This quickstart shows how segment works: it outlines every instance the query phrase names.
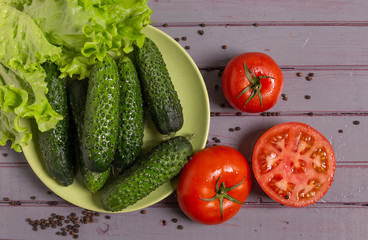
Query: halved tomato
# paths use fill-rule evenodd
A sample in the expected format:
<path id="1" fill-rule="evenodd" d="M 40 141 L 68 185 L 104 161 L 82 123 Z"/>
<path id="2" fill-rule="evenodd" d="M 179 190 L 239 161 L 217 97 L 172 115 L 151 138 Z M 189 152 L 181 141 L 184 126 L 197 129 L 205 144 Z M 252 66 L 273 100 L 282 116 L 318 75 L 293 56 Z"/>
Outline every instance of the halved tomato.
<path id="1" fill-rule="evenodd" d="M 313 204 L 322 198 L 328 191 L 333 181 L 335 170 L 335 157 L 333 149 L 328 140 L 319 132 L 307 124 L 295 122 L 278 124 L 264 133 L 257 142 L 254 149 L 252 161 L 253 169 L 256 179 L 266 194 L 276 201 L 284 205 L 295 207 L 303 207 Z"/>

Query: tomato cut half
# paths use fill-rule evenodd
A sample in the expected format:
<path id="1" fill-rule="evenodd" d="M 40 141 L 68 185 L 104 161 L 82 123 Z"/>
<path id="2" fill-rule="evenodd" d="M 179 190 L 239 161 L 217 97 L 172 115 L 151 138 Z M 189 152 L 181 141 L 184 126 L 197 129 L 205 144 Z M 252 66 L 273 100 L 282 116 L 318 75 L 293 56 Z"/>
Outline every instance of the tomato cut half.
<path id="1" fill-rule="evenodd" d="M 267 131 L 260 137 L 255 146 L 253 154 L 252 163 L 253 170 L 257 181 L 266 194 L 274 200 L 284 205 L 294 207 L 303 207 L 313 204 L 322 198 L 328 191 L 333 181 L 335 170 L 335 157 L 333 149 L 328 140 L 319 132 L 307 124 L 295 122 L 278 124 Z"/>

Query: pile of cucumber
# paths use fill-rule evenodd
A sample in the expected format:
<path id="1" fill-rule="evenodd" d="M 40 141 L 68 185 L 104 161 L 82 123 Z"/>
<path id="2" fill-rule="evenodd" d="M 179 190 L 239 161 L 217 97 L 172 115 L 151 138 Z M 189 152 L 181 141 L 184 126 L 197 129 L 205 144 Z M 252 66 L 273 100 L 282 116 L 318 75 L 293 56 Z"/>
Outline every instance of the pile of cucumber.
<path id="1" fill-rule="evenodd" d="M 133 204 L 176 176 L 184 166 L 188 157 L 193 153 L 192 145 L 186 137 L 174 135 L 183 127 L 183 117 L 182 106 L 175 90 L 162 55 L 155 43 L 147 37 L 142 48 L 135 48 L 131 56 L 123 56 L 116 60 L 107 54 L 102 62 L 98 62 L 92 67 L 89 79 L 83 80 L 62 79 L 58 78 L 60 74 L 55 64 L 46 62 L 43 66 L 47 75 L 46 80 L 49 91 L 47 96 L 51 106 L 54 110 L 63 116 L 63 120 L 57 123 L 56 127 L 46 132 L 39 132 L 39 144 L 42 157 L 51 176 L 62 186 L 68 186 L 73 183 L 78 168 L 82 175 L 84 184 L 92 192 L 101 191 L 101 204 L 104 209 L 110 211 L 119 211 Z M 142 154 L 144 131 L 144 118 L 146 110 L 157 129 L 161 134 L 170 136 L 168 140 L 161 142 L 146 154 Z"/>

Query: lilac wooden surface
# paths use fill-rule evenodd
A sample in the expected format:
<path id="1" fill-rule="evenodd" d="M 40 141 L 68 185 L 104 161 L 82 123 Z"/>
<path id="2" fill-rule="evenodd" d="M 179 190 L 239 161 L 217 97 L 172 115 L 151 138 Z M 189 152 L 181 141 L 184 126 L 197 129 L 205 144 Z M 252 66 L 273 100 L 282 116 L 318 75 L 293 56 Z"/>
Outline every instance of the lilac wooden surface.
<path id="1" fill-rule="evenodd" d="M 320 1 L 282 0 L 245 1 L 235 0 L 222 1 L 206 0 L 151 0 L 149 4 L 155 12 L 152 17 L 153 24 L 174 38 L 188 37 L 186 41 L 178 41 L 183 47 L 190 46 L 188 52 L 201 70 L 208 91 L 212 113 L 208 147 L 214 144 L 213 137 L 220 139 L 222 144 L 237 148 L 250 162 L 253 147 L 258 137 L 270 127 L 282 122 L 297 121 L 309 124 L 324 134 L 334 147 L 337 164 L 335 179 L 330 190 L 322 200 L 309 207 L 298 209 L 281 206 L 265 195 L 255 181 L 250 195 L 238 214 L 228 222 L 217 226 L 205 226 L 191 221 L 182 214 L 173 195 L 146 209 L 146 215 L 138 211 L 121 214 L 100 214 L 93 223 L 80 225 L 79 239 L 221 239 L 225 238 L 240 239 L 335 239 L 339 240 L 354 239 L 367 239 L 368 235 L 368 143 L 367 139 L 368 125 L 368 44 L 368 2 L 364 0 L 330 0 Z M 47 218 L 53 213 L 66 216 L 72 212 L 82 216 L 82 209 L 71 205 L 52 193 L 35 175 L 22 154 L 16 153 L 7 147 L 0 147 L 0 239 L 72 239 L 55 235 L 61 228 L 34 231 L 24 219 L 29 218 L 36 219 Z M 229 106 L 222 93 L 220 72 L 228 60 L 235 55 L 251 51 L 261 51 L 273 57 L 281 66 L 285 79 L 284 93 L 288 98 L 287 102 L 280 99 L 265 117 L 259 114 L 244 114 L 237 116 L 237 111 Z M 306 81 L 305 76 L 311 72 L 315 73 L 312 81 Z M 230 127 L 241 127 L 239 131 L 229 132 Z M 297 77 L 296 72 L 303 72 L 303 77 Z M 198 30 L 204 30 L 204 35 L 198 34 Z M 310 95 L 311 99 L 305 99 L 305 95 Z M 359 126 L 352 123 L 359 120 Z M 227 49 L 222 49 L 222 45 L 227 45 Z M 179 224 L 183 226 L 182 230 L 178 229 Z M 178 220 L 175 224 L 173 218 Z"/>

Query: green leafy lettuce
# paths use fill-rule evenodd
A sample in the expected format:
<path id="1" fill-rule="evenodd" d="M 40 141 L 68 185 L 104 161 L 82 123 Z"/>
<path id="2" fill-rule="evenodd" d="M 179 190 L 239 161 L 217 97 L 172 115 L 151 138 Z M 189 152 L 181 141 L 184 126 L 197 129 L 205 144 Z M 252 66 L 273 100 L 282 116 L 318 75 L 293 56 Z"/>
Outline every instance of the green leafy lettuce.
<path id="1" fill-rule="evenodd" d="M 29 130 L 21 126 L 21 119 L 30 118 L 35 120 L 40 131 L 46 131 L 54 127 L 63 117 L 52 109 L 46 97 L 48 89 L 45 80 L 46 75 L 41 64 L 47 61 L 54 62 L 58 65 L 63 77 L 68 76 L 81 79 L 88 77 L 91 65 L 103 59 L 107 53 L 119 55 L 123 52 L 128 53 L 133 50 L 133 44 L 142 47 L 145 35 L 140 31 L 150 23 L 150 18 L 152 11 L 147 4 L 147 0 L 9 0 L 0 0 L 0 141 L 0 145 L 4 145 L 10 140 L 11 147 L 20 152 L 32 136 Z"/>

